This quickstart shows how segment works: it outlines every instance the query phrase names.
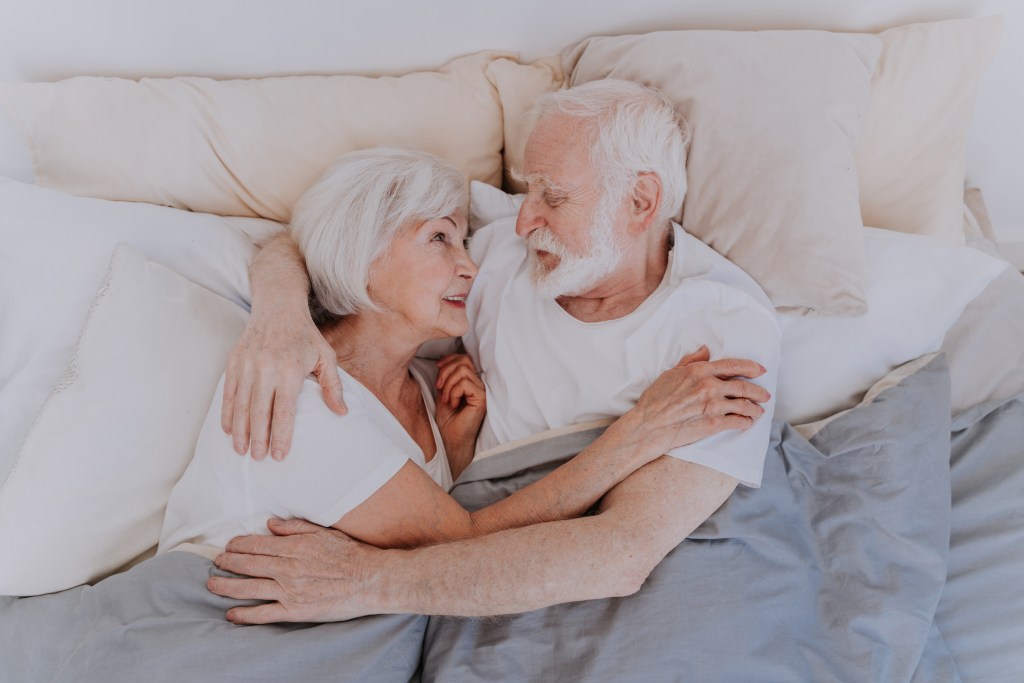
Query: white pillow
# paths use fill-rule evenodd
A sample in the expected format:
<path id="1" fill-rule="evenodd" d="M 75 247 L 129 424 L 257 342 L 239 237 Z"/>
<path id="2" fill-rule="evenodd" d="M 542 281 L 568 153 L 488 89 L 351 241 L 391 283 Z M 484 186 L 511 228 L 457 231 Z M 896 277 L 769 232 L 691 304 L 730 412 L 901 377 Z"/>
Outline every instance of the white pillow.
<path id="1" fill-rule="evenodd" d="M 102 578 L 151 548 L 158 540 L 168 495 L 188 464 L 228 354 L 243 329 L 247 315 L 241 307 L 142 257 L 128 245 L 120 245 L 115 251 L 63 379 L 47 401 L 0 492 L 0 544 L 7 558 L 0 565 L 0 595 L 33 595 L 52 592 Z"/>
<path id="2" fill-rule="evenodd" d="M 10 180 L 0 180 L 0 374 L 0 483 L 51 389 L 61 378 L 97 287 L 106 270 L 115 245 L 122 240 L 189 279 L 241 305 L 247 306 L 250 298 L 247 267 L 256 250 L 249 236 L 264 235 L 281 229 L 280 224 L 258 219 L 230 219 L 156 206 L 82 198 Z"/>
<path id="3" fill-rule="evenodd" d="M 861 317 L 813 317 L 779 313 L 782 334 L 782 357 L 776 395 L 775 416 L 795 424 L 811 422 L 856 405 L 873 383 L 901 364 L 939 349 L 947 332 L 967 307 L 1009 264 L 970 247 L 948 245 L 935 238 L 865 227 L 866 257 L 864 285 L 869 311 Z"/>
<path id="4" fill-rule="evenodd" d="M 472 181 L 470 185 L 470 196 L 469 225 L 470 231 L 474 231 L 500 219 L 518 214 L 519 209 L 525 199 L 525 195 L 520 194 L 512 195 L 490 185 L 477 181 Z"/>

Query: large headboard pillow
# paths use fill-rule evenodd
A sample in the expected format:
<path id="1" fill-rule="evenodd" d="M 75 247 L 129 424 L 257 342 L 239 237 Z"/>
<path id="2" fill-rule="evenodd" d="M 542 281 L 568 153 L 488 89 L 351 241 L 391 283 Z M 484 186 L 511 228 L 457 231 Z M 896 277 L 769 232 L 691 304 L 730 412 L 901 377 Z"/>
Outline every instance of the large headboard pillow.
<path id="1" fill-rule="evenodd" d="M 501 185 L 504 122 L 498 89 L 489 78 L 488 69 L 497 62 L 508 62 L 500 71 L 503 90 L 527 100 L 550 79 L 541 71 L 510 62 L 507 53 L 486 52 L 456 59 L 435 71 L 375 78 L 351 75 L 286 77 L 222 81 L 194 77 L 141 79 L 78 77 L 55 83 L 8 84 L 2 94 L 33 148 L 36 177 L 40 185 L 83 196 L 152 203 L 223 215 L 256 216 L 287 222 L 294 201 L 332 161 L 345 152 L 384 144 L 421 149 L 450 160 L 470 179 Z"/>
<path id="2" fill-rule="evenodd" d="M 145 204 L 77 197 L 33 185 L 0 178 L 0 205 L 5 210 L 0 225 L 0 342 L 0 472 L 1 484 L 15 455 L 54 385 L 61 380 L 99 282 L 103 277 L 115 246 L 122 241 L 130 244 L 146 256 L 244 309 L 251 299 L 247 269 L 257 247 L 252 243 L 282 229 L 282 225 L 261 219 L 217 216 Z"/>
<path id="3" fill-rule="evenodd" d="M 883 42 L 882 53 L 874 73 L 862 138 L 856 150 L 861 210 L 865 225 L 937 237 L 958 245 L 964 242 L 962 215 L 968 129 L 981 76 L 994 55 L 1002 29 L 1001 16 L 915 24 L 888 29 L 879 34 Z"/>
<path id="4" fill-rule="evenodd" d="M 123 243 L 116 248 L 63 378 L 51 394 L 31 430 L 7 478 L 0 483 L 0 542 L 8 560 L 0 564 L 0 595 L 33 595 L 61 590 L 108 575 L 157 544 L 169 492 L 188 465 L 227 356 L 244 327 L 247 315 L 244 309 L 143 256 Z"/>
<path id="5" fill-rule="evenodd" d="M 873 69 L 882 46 L 879 38 L 814 31 L 666 31 L 641 35 L 589 38 L 563 52 L 563 63 L 570 86 L 605 78 L 632 80 L 655 86 L 671 99 L 686 119 L 692 133 L 687 164 L 688 189 L 681 216 L 685 228 L 745 269 L 760 283 L 776 306 L 806 308 L 828 314 L 856 314 L 864 311 L 862 284 L 863 244 L 853 152 L 861 133 Z"/>
<path id="6" fill-rule="evenodd" d="M 694 139 L 688 169 L 690 187 L 683 217 L 687 228 L 740 264 L 759 280 L 779 307 L 808 307 L 820 312 L 855 313 L 862 305 L 858 263 L 864 246 L 856 232 L 861 223 L 963 243 L 961 212 L 968 126 L 978 83 L 995 50 L 1003 23 L 999 16 L 908 25 L 881 32 L 882 52 L 872 73 L 866 111 L 859 100 L 863 74 L 840 53 L 864 40 L 864 35 L 799 31 L 674 31 L 631 36 L 589 38 L 563 52 L 565 73 L 572 84 L 605 77 L 628 78 L 663 88 L 689 119 Z M 531 121 L 506 122 L 506 164 L 520 166 Z M 862 116 L 863 132 L 855 136 Z"/>

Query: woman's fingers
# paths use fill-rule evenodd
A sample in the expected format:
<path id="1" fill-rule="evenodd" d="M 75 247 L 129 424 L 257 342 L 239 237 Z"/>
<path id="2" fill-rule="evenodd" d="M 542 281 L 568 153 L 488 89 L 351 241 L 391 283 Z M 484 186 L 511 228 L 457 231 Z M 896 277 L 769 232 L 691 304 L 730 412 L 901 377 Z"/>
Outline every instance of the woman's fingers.
<path id="1" fill-rule="evenodd" d="M 439 370 L 436 386 L 440 391 L 440 401 L 455 408 L 457 404 L 453 398 L 453 389 L 461 383 L 468 382 L 471 386 L 467 391 L 479 392 L 484 390 L 484 385 L 477 374 L 471 361 L 465 356 L 465 361 L 449 363 Z"/>
<path id="2" fill-rule="evenodd" d="M 467 405 L 476 408 L 480 407 L 483 403 L 484 390 L 482 384 L 474 375 L 471 377 L 462 377 L 449 387 L 447 391 L 448 396 L 448 400 L 447 404 L 453 409 L 457 408 L 461 401 L 464 399 Z"/>
<path id="3" fill-rule="evenodd" d="M 466 369 L 476 375 L 476 369 L 471 359 L 465 354 L 455 354 L 446 356 L 439 360 L 437 365 L 438 369 L 438 375 L 435 384 L 435 388 L 441 388 L 448 380 L 451 375 L 463 369 Z"/>

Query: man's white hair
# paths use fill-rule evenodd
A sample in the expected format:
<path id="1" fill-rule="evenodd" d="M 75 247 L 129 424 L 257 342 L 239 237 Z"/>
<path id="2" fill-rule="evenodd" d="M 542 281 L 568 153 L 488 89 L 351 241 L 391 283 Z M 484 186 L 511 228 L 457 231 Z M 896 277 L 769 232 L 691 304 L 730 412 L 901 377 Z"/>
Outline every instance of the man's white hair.
<path id="1" fill-rule="evenodd" d="M 662 183 L 662 200 L 657 219 L 668 221 L 681 209 L 687 187 L 685 165 L 689 133 L 687 125 L 670 100 L 658 91 L 631 81 L 603 79 L 544 95 L 537 102 L 533 112 L 540 117 L 556 112 L 591 123 L 590 160 L 602 178 L 604 191 L 617 205 L 640 173 L 655 173 Z"/>
<path id="2" fill-rule="evenodd" d="M 339 158 L 300 198 L 293 211 L 290 232 L 305 260 L 313 292 L 323 308 L 336 316 L 377 309 L 368 292 L 371 267 L 375 260 L 386 254 L 395 236 L 407 225 L 449 216 L 463 205 L 465 197 L 465 180 L 461 173 L 448 162 L 425 152 L 381 147 L 347 154 Z"/>

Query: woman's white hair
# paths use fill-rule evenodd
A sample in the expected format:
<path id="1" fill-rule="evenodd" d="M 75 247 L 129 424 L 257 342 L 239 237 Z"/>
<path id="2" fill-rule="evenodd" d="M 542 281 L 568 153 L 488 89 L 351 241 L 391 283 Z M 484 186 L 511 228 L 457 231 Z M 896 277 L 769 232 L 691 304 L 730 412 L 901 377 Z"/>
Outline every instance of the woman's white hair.
<path id="1" fill-rule="evenodd" d="M 369 294 L 370 270 L 375 260 L 386 254 L 393 239 L 405 226 L 448 216 L 461 207 L 465 199 L 465 180 L 461 173 L 448 162 L 425 152 L 381 147 L 350 153 L 338 158 L 300 198 L 293 211 L 290 232 L 305 260 L 313 292 L 322 307 L 336 316 L 377 309 Z"/>
<path id="2" fill-rule="evenodd" d="M 533 113 L 539 117 L 556 112 L 591 123 L 590 160 L 602 178 L 606 196 L 617 203 L 631 187 L 639 173 L 655 173 L 662 183 L 662 200 L 657 219 L 667 221 L 677 214 L 682 205 L 687 187 L 685 166 L 689 131 L 685 121 L 668 98 L 658 91 L 631 81 L 604 79 L 547 94 L 538 100 Z"/>

